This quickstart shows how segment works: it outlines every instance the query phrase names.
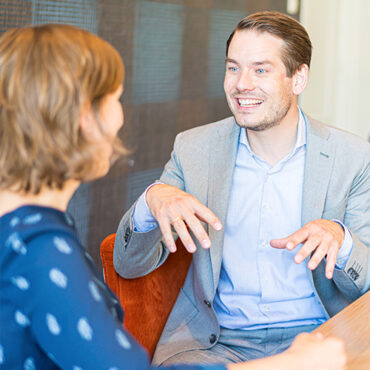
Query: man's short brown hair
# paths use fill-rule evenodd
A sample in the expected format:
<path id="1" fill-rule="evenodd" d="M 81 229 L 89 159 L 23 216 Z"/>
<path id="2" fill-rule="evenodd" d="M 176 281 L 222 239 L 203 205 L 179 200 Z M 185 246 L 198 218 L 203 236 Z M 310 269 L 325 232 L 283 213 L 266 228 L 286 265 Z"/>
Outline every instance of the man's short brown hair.
<path id="1" fill-rule="evenodd" d="M 0 189 L 5 189 L 36 194 L 44 187 L 61 189 L 67 179 L 86 180 L 93 168 L 96 155 L 91 144 L 81 131 L 79 123 L 82 110 L 87 103 L 98 118 L 101 104 L 107 94 L 114 92 L 123 81 L 124 71 L 122 61 L 117 51 L 109 44 L 90 32 L 69 25 L 42 25 L 9 30 L 0 37 Z M 117 140 L 114 144 L 114 150 L 121 150 L 121 145 Z"/>
<path id="2" fill-rule="evenodd" d="M 261 33 L 266 32 L 282 39 L 285 43 L 282 52 L 282 60 L 286 68 L 286 73 L 289 78 L 299 69 L 302 64 L 305 64 L 310 67 L 311 56 L 312 52 L 312 45 L 308 34 L 303 26 L 294 19 L 282 13 L 270 11 L 265 11 L 252 14 L 242 19 L 232 33 L 227 41 L 226 50 L 226 57 L 228 54 L 228 50 L 232 39 L 236 31 L 250 30 Z"/>

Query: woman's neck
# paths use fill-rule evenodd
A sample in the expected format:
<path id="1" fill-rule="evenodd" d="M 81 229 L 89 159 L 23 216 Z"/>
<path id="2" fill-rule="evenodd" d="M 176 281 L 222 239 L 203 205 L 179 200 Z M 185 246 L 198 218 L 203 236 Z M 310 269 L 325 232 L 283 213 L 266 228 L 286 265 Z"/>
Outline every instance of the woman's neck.
<path id="1" fill-rule="evenodd" d="M 73 180 L 68 180 L 64 185 L 63 190 L 44 188 L 38 195 L 20 193 L 9 190 L 0 191 L 0 216 L 1 216 L 18 208 L 25 205 L 36 205 L 55 208 L 65 212 L 69 201 L 80 183 L 80 182 Z"/>

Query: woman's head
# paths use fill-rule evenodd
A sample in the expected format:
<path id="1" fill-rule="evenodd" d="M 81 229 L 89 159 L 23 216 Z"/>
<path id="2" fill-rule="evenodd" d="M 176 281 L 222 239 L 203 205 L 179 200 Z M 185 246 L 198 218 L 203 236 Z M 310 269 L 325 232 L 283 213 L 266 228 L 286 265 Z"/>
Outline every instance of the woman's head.
<path id="1" fill-rule="evenodd" d="M 120 144 L 114 137 L 119 128 L 110 128 L 106 110 L 103 118 L 101 114 L 103 106 L 114 98 L 118 99 L 123 79 L 124 71 L 122 62 L 118 53 L 111 45 L 89 32 L 68 25 L 43 25 L 10 30 L 0 37 L 0 190 L 8 189 L 36 194 L 44 187 L 61 189 L 68 179 L 85 180 L 104 173 L 96 172 L 98 142 L 109 140 L 114 152 L 122 151 Z M 119 126 L 124 123 L 122 116 Z M 97 127 L 101 135 L 96 132 Z"/>

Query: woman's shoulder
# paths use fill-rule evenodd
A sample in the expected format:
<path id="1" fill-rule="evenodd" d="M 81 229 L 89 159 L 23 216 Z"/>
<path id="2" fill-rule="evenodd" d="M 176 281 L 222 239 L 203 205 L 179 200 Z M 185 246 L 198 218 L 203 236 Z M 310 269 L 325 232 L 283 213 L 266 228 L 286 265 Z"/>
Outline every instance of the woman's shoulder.
<path id="1" fill-rule="evenodd" d="M 80 259 L 75 257 L 82 254 L 82 248 L 79 242 L 74 229 L 67 221 L 63 212 L 50 208 L 34 206 L 26 206 L 9 213 L 1 218 L 2 223 L 1 226 L 3 231 L 0 237 L 0 265 L 2 269 L 2 279 L 10 278 L 15 275 L 26 273 L 36 278 L 41 270 L 48 269 L 56 261 L 60 264 L 70 265 L 70 261 L 69 256 L 74 254 L 73 262 L 77 264 Z"/>
<path id="2" fill-rule="evenodd" d="M 3 230 L 5 235 L 11 235 L 15 233 L 22 236 L 23 239 L 31 239 L 49 231 L 66 233 L 74 235 L 75 233 L 72 223 L 67 215 L 63 212 L 55 208 L 45 207 L 34 205 L 27 205 L 18 208 L 6 214 L 0 218 L 2 231 Z"/>

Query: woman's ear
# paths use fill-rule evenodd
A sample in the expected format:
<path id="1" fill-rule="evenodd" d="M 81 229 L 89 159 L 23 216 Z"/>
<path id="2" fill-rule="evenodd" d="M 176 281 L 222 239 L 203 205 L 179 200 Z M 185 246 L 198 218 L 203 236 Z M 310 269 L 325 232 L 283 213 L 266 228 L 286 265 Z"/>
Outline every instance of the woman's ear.
<path id="1" fill-rule="evenodd" d="M 306 64 L 302 64 L 299 68 L 294 74 L 292 78 L 293 78 L 293 93 L 296 95 L 300 95 L 304 90 L 307 84 L 308 80 L 309 70 L 307 65 Z"/>
<path id="2" fill-rule="evenodd" d="M 90 137 L 94 129 L 94 116 L 92 113 L 92 111 L 90 103 L 84 103 L 84 104 L 81 110 L 79 121 L 79 126 L 84 134 Z"/>

